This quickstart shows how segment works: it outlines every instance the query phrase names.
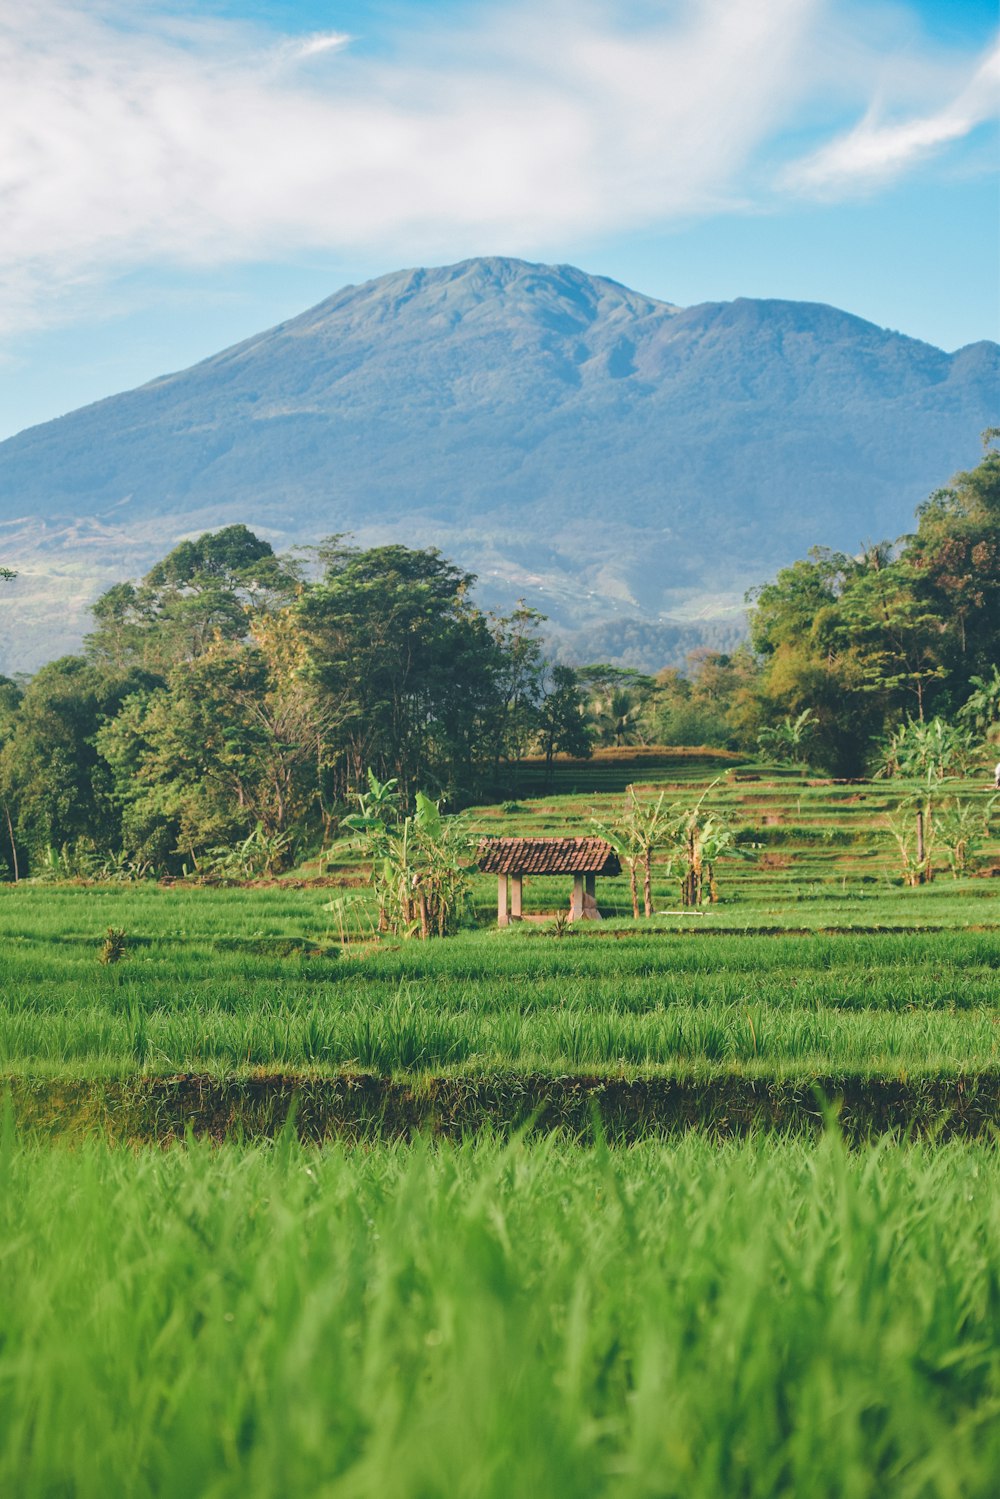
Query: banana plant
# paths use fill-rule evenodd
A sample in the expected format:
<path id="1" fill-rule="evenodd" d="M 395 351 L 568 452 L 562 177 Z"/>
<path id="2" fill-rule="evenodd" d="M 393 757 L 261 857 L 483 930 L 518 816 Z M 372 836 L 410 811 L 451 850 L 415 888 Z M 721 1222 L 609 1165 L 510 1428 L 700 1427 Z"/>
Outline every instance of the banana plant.
<path id="1" fill-rule="evenodd" d="M 359 812 L 344 819 L 341 825 L 355 834 L 354 844 L 370 859 L 370 879 L 378 905 L 378 930 L 404 936 L 444 936 L 453 929 L 468 905 L 473 837 L 464 817 L 443 817 L 439 804 L 422 792 L 416 794 L 413 813 L 401 817 L 399 811 L 395 782 L 380 783 L 369 772 L 369 792 L 359 794 Z"/>
<path id="2" fill-rule="evenodd" d="M 994 796 L 984 805 L 953 797 L 942 801 L 937 808 L 933 826 L 933 844 L 944 856 L 955 880 L 970 870 L 979 849 L 990 834 L 990 825 L 998 798 Z"/>
<path id="3" fill-rule="evenodd" d="M 643 883 L 643 909 L 647 918 L 653 914 L 652 891 L 652 865 L 654 853 L 667 837 L 671 824 L 671 808 L 664 809 L 664 791 L 654 800 L 640 798 L 633 784 L 626 788 L 625 799 L 616 818 L 606 825 L 592 816 L 591 821 L 597 830 L 611 845 L 628 871 L 634 920 L 639 918 L 638 880 L 641 871 Z"/>
<path id="4" fill-rule="evenodd" d="M 974 755 L 975 742 L 972 732 L 963 726 L 950 724 L 940 716 L 927 721 L 909 720 L 894 731 L 881 746 L 881 762 L 876 774 L 884 779 L 898 776 L 940 780 L 967 770 Z"/>
<path id="5" fill-rule="evenodd" d="M 805 758 L 805 745 L 819 724 L 817 716 L 807 707 L 793 720 L 790 715 L 774 726 L 762 728 L 757 735 L 758 745 L 762 753 L 771 759 L 781 760 L 786 758 L 797 761 Z"/>

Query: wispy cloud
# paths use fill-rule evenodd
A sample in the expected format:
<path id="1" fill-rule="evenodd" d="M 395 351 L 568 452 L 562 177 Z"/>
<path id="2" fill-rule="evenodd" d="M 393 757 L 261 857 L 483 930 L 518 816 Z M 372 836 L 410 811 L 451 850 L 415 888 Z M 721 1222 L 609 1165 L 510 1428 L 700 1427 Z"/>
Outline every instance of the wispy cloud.
<path id="1" fill-rule="evenodd" d="M 816 37 L 833 0 L 685 0 L 655 8 L 640 0 L 497 0 L 493 8 L 470 7 L 465 25 L 424 22 L 369 55 L 337 31 L 287 38 L 156 0 L 44 0 L 29 9 L 21 0 L 0 0 L 0 317 L 9 329 L 61 317 L 85 288 L 144 265 L 222 264 L 320 248 L 413 259 L 445 254 L 456 243 L 529 253 L 585 236 L 740 206 L 765 179 L 766 144 L 795 119 L 812 80 Z M 855 176 L 866 153 L 904 165 L 925 149 L 927 132 L 944 141 L 984 109 L 974 82 L 964 98 L 911 126 L 879 125 L 875 117 L 809 157 L 789 183 L 834 185 Z"/>
<path id="2" fill-rule="evenodd" d="M 1000 115 L 1000 45 L 993 47 L 958 94 L 933 111 L 894 121 L 884 119 L 884 108 L 874 103 L 860 123 L 787 169 L 782 180 L 789 188 L 809 190 L 824 194 L 871 189 L 892 180 L 950 144 L 964 139 L 980 126 Z"/>
<path id="3" fill-rule="evenodd" d="M 339 50 L 348 45 L 351 39 L 347 33 L 330 32 L 315 32 L 302 38 L 290 39 L 282 46 L 282 51 L 289 60 L 301 61 L 333 51 Z"/>

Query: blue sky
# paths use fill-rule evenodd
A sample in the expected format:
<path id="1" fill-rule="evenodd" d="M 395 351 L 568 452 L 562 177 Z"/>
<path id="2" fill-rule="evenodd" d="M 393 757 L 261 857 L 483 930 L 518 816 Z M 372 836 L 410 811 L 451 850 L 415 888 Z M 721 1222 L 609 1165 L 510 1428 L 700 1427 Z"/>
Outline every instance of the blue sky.
<path id="1" fill-rule="evenodd" d="M 190 363 L 309 306 L 342 285 L 406 265 L 447 263 L 481 253 L 574 263 L 680 305 L 744 295 L 824 301 L 949 349 L 1000 332 L 997 96 L 1000 70 L 995 0 L 383 0 L 166 3 L 160 0 L 0 0 L 0 436 Z"/>

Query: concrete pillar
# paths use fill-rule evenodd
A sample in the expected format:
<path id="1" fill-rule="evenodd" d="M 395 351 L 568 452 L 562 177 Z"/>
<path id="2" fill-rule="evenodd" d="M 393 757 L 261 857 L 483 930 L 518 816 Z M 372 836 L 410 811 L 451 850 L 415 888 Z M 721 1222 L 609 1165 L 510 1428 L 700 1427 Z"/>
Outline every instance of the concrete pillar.
<path id="1" fill-rule="evenodd" d="M 498 877 L 498 926 L 502 928 L 509 924 L 508 905 L 508 876 L 502 873 Z"/>
<path id="2" fill-rule="evenodd" d="M 570 921 L 582 920 L 584 907 L 584 876 L 580 874 L 575 874 L 570 914 Z"/>
<path id="3" fill-rule="evenodd" d="M 590 873 L 585 876 L 585 884 L 586 894 L 591 898 L 596 900 L 596 874 Z"/>
<path id="4" fill-rule="evenodd" d="M 511 907 L 510 916 L 512 921 L 520 921 L 522 917 L 522 886 L 523 876 L 519 874 L 511 875 Z"/>

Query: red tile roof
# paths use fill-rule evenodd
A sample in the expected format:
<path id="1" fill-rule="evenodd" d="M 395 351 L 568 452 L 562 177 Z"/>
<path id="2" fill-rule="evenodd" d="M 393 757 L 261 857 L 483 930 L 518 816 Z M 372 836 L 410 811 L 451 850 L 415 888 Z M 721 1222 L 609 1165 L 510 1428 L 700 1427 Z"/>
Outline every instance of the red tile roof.
<path id="1" fill-rule="evenodd" d="M 482 839 L 478 852 L 479 869 L 485 873 L 535 875 L 546 874 L 591 874 L 616 875 L 620 873 L 619 859 L 608 842 L 598 837 L 545 838 L 492 837 Z"/>

